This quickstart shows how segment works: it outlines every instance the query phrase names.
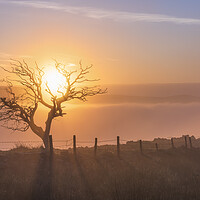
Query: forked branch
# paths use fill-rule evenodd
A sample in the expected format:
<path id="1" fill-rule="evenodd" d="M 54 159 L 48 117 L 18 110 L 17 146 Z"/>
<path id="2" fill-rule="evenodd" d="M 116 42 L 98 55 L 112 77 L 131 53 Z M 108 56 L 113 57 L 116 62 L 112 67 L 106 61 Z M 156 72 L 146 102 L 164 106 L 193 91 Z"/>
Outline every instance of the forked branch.
<path id="1" fill-rule="evenodd" d="M 62 103 L 75 99 L 86 101 L 88 96 L 93 96 L 98 94 L 102 94 L 106 93 L 106 89 L 103 90 L 97 86 L 84 86 L 89 82 L 95 82 L 99 79 L 90 79 L 87 77 L 93 65 L 89 66 L 83 67 L 81 61 L 79 64 L 79 69 L 69 71 L 68 66 L 62 64 L 55 61 L 55 68 L 65 79 L 64 88 L 57 88 L 57 94 L 54 94 L 48 84 L 49 83 L 44 83 L 43 78 L 45 74 L 44 68 L 40 68 L 36 62 L 34 68 L 30 67 L 25 61 L 11 60 L 10 66 L 11 65 L 10 69 L 4 68 L 6 67 L 1 67 L 4 71 L 11 75 L 11 78 L 6 78 L 1 81 L 7 84 L 6 91 L 7 91 L 7 95 L 3 97 L 0 97 L 0 121 L 2 121 L 4 126 L 12 130 L 25 131 L 30 127 L 34 133 L 38 135 L 43 141 L 46 148 L 48 147 L 48 134 L 49 136 L 52 121 L 55 117 L 64 116 L 63 110 Z M 40 126 L 35 125 L 34 117 L 37 110 L 39 104 L 41 104 L 49 109 L 49 113 L 46 122 L 44 131 Z M 48 102 L 44 99 L 45 93 L 49 95 L 49 100 Z M 19 87 L 13 86 L 15 83 Z"/>

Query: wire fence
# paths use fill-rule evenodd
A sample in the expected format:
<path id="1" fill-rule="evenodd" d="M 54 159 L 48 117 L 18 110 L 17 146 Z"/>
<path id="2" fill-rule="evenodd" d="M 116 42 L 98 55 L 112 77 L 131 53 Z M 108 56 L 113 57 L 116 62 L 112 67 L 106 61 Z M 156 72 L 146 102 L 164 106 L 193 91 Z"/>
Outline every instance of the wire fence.
<path id="1" fill-rule="evenodd" d="M 173 138 L 169 139 L 165 138 L 161 139 L 159 138 L 155 139 L 152 141 L 146 141 L 138 140 L 136 141 L 124 139 L 117 136 L 117 138 L 102 140 L 97 140 L 97 138 L 94 139 L 96 140 L 76 140 L 76 135 L 75 137 L 74 135 L 72 139 L 60 140 L 53 140 L 52 145 L 53 149 L 60 149 L 62 150 L 73 149 L 81 147 L 94 147 L 96 153 L 97 149 L 97 145 L 99 150 L 109 150 L 113 151 L 113 147 L 114 149 L 116 145 L 117 147 L 117 151 L 123 150 L 124 151 L 136 151 L 138 150 L 142 152 L 148 150 L 152 150 L 156 151 L 164 149 L 175 148 L 183 146 L 183 147 L 190 148 L 200 148 L 200 139 L 196 139 L 195 137 L 187 135 L 177 138 Z M 37 148 L 43 146 L 43 142 L 41 141 L 0 141 L 0 150 L 3 151 L 7 151 L 18 147 Z"/>
<path id="2" fill-rule="evenodd" d="M 0 150 L 8 150 L 22 146 L 24 147 L 33 148 L 37 148 L 43 146 L 43 142 L 41 141 L 34 141 L 28 140 L 30 141 L 24 141 L 16 140 L 14 141 L 0 141 Z M 68 149 L 73 147 L 73 139 L 68 139 L 66 140 L 53 140 L 53 147 L 59 149 Z M 79 140 L 76 142 L 76 146 L 79 147 L 90 147 L 94 146 L 94 141 L 90 140 Z M 99 145 L 115 145 L 116 143 L 116 139 L 108 139 L 106 140 L 100 140 L 98 141 Z M 121 140 L 121 142 L 124 142 L 129 140 Z"/>

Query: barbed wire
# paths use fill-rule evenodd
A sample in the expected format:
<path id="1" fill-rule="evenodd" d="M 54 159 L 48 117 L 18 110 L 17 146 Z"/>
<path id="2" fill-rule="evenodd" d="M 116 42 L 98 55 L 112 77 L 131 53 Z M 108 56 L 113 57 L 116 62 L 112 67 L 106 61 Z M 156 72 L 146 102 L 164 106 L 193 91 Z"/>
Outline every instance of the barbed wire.
<path id="1" fill-rule="evenodd" d="M 17 145 L 23 144 L 27 147 L 31 147 L 30 148 L 38 146 L 38 145 L 35 144 L 39 144 L 43 145 L 43 141 L 31 140 L 26 141 L 22 141 L 18 140 L 19 141 L 0 141 L 0 143 L 3 146 L 0 145 L 0 150 L 7 149 L 7 150 L 11 149 L 15 144 L 15 147 L 19 147 Z M 73 144 L 73 139 L 66 139 L 64 140 L 53 140 L 53 142 L 54 144 L 59 143 L 63 143 L 65 144 L 58 145 L 54 145 L 55 148 L 71 148 Z M 88 143 L 90 147 L 94 146 L 89 144 L 95 144 L 95 141 L 87 140 L 78 140 L 76 141 L 77 147 L 83 147 L 80 145 L 88 145 Z M 107 143 L 106 145 L 113 145 L 114 142 L 117 143 L 117 138 L 115 139 L 111 139 L 101 140 L 97 140 L 98 144 L 104 145 L 104 144 L 101 143 Z M 157 143 L 159 147 L 163 147 L 162 148 L 170 146 L 170 139 L 165 138 L 167 139 L 167 143 Z M 129 140 L 121 138 L 120 137 L 120 142 L 123 146 L 124 143 L 122 142 L 129 142 L 138 143 L 139 140 L 135 141 L 133 140 Z M 154 141 L 148 141 L 142 140 L 143 143 L 144 141 L 143 145 L 146 145 L 146 142 L 151 142 L 151 145 L 155 145 L 156 142 Z M 13 146 L 9 145 L 9 147 L 5 147 L 4 145 L 7 145 L 10 144 Z M 153 149 L 153 147 L 146 147 L 149 149 Z M 33 144 L 33 146 L 30 145 Z M 180 137 L 179 139 L 181 139 Z M 109 143 L 111 144 L 108 144 Z"/>
<path id="2" fill-rule="evenodd" d="M 42 143 L 42 141 L 1 141 L 0 143 L 2 144 L 6 143 L 4 144 L 15 143 Z"/>
<path id="3" fill-rule="evenodd" d="M 67 139 L 69 140 L 55 140 L 52 142 L 68 142 L 73 140 L 71 139 Z"/>
<path id="4" fill-rule="evenodd" d="M 34 141 L 0 141 L 0 144 L 4 144 L 4 143 L 6 144 L 9 143 L 7 144 L 12 143 L 44 143 L 42 141 L 38 141 L 32 140 Z M 56 143 L 59 142 L 57 143 L 64 142 L 69 142 L 73 140 L 71 139 L 67 140 L 55 140 L 52 142 Z"/>
<path id="5" fill-rule="evenodd" d="M 89 144 L 93 144 L 95 142 L 93 141 L 78 141 L 75 143 L 82 143 Z"/>
<path id="6" fill-rule="evenodd" d="M 67 146 L 71 146 L 73 144 L 72 141 L 69 145 L 68 143 Z"/>
<path id="7" fill-rule="evenodd" d="M 14 143 L 12 144 L 17 143 L 43 143 L 43 141 L 32 140 L 24 141 L 17 140 L 15 141 L 0 141 L 0 144 L 9 144 L 9 143 L 11 144 Z M 53 143 L 60 143 L 69 142 L 73 140 L 74 139 L 67 139 L 65 140 L 53 140 Z M 109 142 L 114 142 L 117 140 L 115 139 L 108 139 L 106 140 L 98 140 L 98 143 Z M 77 140 L 76 143 L 93 143 L 96 141 L 90 141 L 92 140 L 87 141 L 86 139 L 86 141 L 82 140 Z M 134 140 L 136 141 L 129 139 L 130 140 L 126 139 L 120 138 L 121 143 L 122 141 L 127 142 L 137 142 L 140 140 Z M 170 142 L 170 139 L 171 138 L 173 137 L 167 137 L 164 137 Z M 152 142 L 154 141 L 150 141 L 142 140 L 144 142 Z M 179 139 L 181 139 L 180 137 Z M 167 139 L 168 138 L 169 138 L 169 139 Z"/>
<path id="8" fill-rule="evenodd" d="M 111 140 L 107 139 L 109 140 L 101 140 L 97 142 L 101 143 L 108 142 L 113 142 L 117 140 L 115 139 L 111 139 L 113 140 L 109 139 Z"/>
<path id="9" fill-rule="evenodd" d="M 129 142 L 127 141 L 132 141 L 134 140 L 129 140 L 122 139 L 119 141 Z"/>

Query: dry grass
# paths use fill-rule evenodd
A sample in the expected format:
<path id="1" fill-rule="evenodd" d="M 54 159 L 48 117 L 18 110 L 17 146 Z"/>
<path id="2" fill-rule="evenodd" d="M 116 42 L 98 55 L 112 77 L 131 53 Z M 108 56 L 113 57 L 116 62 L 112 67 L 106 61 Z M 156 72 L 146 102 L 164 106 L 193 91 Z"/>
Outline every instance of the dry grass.
<path id="1" fill-rule="evenodd" d="M 71 151 L 56 150 L 51 159 L 42 149 L 30 149 L 21 146 L 10 151 L 0 153 L 0 200 L 24 200 L 35 199 L 39 200 L 52 199 L 59 200 L 63 199 L 70 200 L 96 200 L 100 199 L 107 200 L 123 200 L 140 199 L 165 200 L 174 199 L 178 200 L 199 199 L 200 195 L 200 149 L 187 149 L 181 148 L 173 150 L 164 150 L 157 152 L 147 152 L 142 156 L 139 152 L 131 151 L 121 152 L 121 157 L 119 160 L 114 152 L 100 151 L 96 158 L 92 148 L 81 148 L 77 150 L 76 158 Z"/>

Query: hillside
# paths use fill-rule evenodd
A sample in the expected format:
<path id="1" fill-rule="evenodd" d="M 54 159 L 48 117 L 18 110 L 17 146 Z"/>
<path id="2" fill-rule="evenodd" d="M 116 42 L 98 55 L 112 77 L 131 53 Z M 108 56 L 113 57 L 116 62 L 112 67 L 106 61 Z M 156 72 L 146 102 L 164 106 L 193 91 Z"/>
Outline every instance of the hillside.
<path id="1" fill-rule="evenodd" d="M 148 104 L 163 103 L 200 103 L 200 97 L 199 93 L 200 87 L 200 83 L 193 83 L 187 84 L 181 83 L 183 84 L 157 84 L 135 85 L 105 85 L 101 87 L 108 89 L 108 93 L 104 95 L 94 96 L 91 99 L 89 96 L 87 104 L 111 104 L 134 103 Z M 6 86 L 0 86 L 0 97 L 7 97 Z M 14 87 L 14 91 L 18 94 L 18 93 L 22 93 L 25 91 L 19 86 Z M 84 103 L 77 100 L 68 102 L 71 104 L 77 104 Z"/>
<path id="2" fill-rule="evenodd" d="M 168 103 L 199 103 L 200 101 L 200 97 L 196 96 L 186 95 L 179 95 L 162 97 L 146 96 L 136 96 L 118 95 L 111 95 L 107 94 L 107 95 L 96 96 L 92 98 L 89 98 L 88 104 L 116 104 L 129 103 L 148 104 Z M 80 101 L 74 101 L 74 104 L 81 103 Z"/>
<path id="3" fill-rule="evenodd" d="M 176 149 L 172 149 L 156 151 L 149 151 L 142 155 L 137 151 L 127 150 L 122 151 L 120 159 L 116 155 L 116 153 L 108 150 L 100 150 L 95 158 L 93 148 L 78 148 L 76 157 L 71 150 L 55 150 L 52 158 L 50 158 L 40 149 L 27 149 L 22 147 L 6 152 L 0 152 L 0 196 L 2 200 L 7 199 L 14 200 L 18 199 L 22 200 L 37 199 L 54 199 L 59 200 L 63 199 L 80 200 L 96 200 L 107 199 L 111 200 L 150 199 L 148 200 L 162 199 L 171 200 L 169 199 L 179 200 L 198 199 L 200 192 L 200 153 L 199 149 L 186 149 L 182 147 Z"/>

